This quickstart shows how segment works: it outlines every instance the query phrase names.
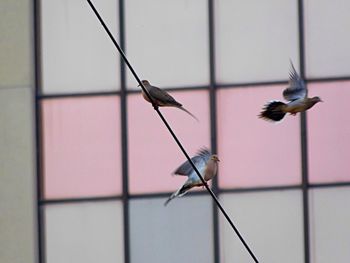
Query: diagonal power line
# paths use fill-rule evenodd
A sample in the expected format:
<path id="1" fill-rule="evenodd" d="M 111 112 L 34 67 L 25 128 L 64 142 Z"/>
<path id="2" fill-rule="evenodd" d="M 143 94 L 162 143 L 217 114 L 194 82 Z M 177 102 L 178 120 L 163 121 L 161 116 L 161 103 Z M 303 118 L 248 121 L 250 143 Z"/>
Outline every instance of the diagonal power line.
<path id="1" fill-rule="evenodd" d="M 101 24 L 117 49 L 130 70 L 142 89 L 152 103 L 154 109 L 158 114 L 161 119 L 165 125 L 175 141 L 185 156 L 193 168 L 204 185 L 206 189 L 210 194 L 224 216 L 234 231 L 237 235 L 244 246 L 247 250 L 251 257 L 253 258 L 254 262 L 258 263 L 258 261 L 254 254 L 249 247 L 238 230 L 235 226 L 223 207 L 220 203 L 217 198 L 201 175 L 189 156 L 179 140 L 166 120 L 160 111 L 158 107 L 154 102 L 151 96 L 143 84 L 130 63 L 127 58 L 123 51 L 120 47 L 108 28 L 101 17 L 93 4 L 91 0 L 87 0 L 88 3 Z"/>

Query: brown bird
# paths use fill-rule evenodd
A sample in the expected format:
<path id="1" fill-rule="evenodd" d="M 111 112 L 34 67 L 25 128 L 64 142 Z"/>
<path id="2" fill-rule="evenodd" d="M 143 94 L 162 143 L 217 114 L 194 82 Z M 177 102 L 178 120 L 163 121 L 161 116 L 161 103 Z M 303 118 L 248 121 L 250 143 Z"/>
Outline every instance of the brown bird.
<path id="1" fill-rule="evenodd" d="M 190 115 L 198 121 L 197 117 L 183 107 L 181 103 L 177 102 L 172 96 L 165 91 L 157 87 L 153 86 L 146 80 L 142 80 L 142 83 L 152 98 L 152 99 L 156 106 L 161 107 L 175 107 L 180 109 L 184 111 Z M 151 103 L 152 103 L 146 93 L 142 90 L 142 95 L 145 100 Z"/>
<path id="2" fill-rule="evenodd" d="M 205 181 L 209 181 L 215 176 L 217 172 L 219 159 L 217 155 L 213 154 L 212 156 L 208 149 L 204 148 L 199 151 L 196 156 L 192 157 L 191 160 Z M 173 174 L 176 175 L 187 176 L 188 178 L 182 186 L 175 192 L 170 196 L 164 204 L 166 206 L 173 198 L 180 197 L 186 194 L 192 187 L 205 186 L 193 168 L 189 161 L 186 161 L 178 168 L 176 170 Z"/>
<path id="3" fill-rule="evenodd" d="M 278 121 L 282 120 L 286 113 L 290 113 L 291 115 L 295 115 L 299 112 L 303 112 L 311 108 L 317 103 L 322 101 L 318 96 L 310 98 L 306 97 L 308 92 L 304 82 L 297 73 L 291 61 L 291 70 L 289 76 L 289 85 L 283 92 L 283 98 L 290 102 L 286 103 L 279 101 L 273 101 L 265 105 L 262 112 L 260 113 L 259 117 L 270 121 Z"/>

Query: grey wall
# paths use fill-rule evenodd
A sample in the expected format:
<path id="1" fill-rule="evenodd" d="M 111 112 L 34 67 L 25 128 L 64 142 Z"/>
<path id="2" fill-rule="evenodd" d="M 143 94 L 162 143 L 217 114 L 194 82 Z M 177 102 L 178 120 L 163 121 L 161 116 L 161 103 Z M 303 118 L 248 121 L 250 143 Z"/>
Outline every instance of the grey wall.
<path id="1" fill-rule="evenodd" d="M 0 0 L 0 129 L 0 258 L 0 263 L 25 263 L 37 262 L 36 252 L 37 248 L 36 235 L 35 181 L 34 134 L 34 117 L 33 113 L 34 107 L 33 101 L 34 83 L 33 72 L 34 74 L 32 35 L 32 0 Z"/>

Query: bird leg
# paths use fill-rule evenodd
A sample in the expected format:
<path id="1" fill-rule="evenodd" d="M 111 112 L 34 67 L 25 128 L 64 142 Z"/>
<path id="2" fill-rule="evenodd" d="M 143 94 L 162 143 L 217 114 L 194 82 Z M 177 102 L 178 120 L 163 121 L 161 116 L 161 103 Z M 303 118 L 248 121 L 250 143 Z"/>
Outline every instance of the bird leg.
<path id="1" fill-rule="evenodd" d="M 202 182 L 202 189 L 206 188 L 205 187 L 206 185 L 209 189 L 209 187 L 207 183 L 203 184 Z"/>

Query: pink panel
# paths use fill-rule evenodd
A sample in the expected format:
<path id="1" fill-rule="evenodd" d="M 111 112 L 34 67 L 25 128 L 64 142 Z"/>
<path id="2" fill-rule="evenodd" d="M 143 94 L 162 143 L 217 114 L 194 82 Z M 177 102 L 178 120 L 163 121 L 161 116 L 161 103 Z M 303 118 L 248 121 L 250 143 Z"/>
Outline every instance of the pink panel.
<path id="1" fill-rule="evenodd" d="M 317 104 L 314 110 L 310 111 L 308 115 L 309 169 L 309 178 L 311 183 L 324 182 L 337 182 L 350 181 L 350 118 L 349 114 L 350 108 L 349 102 L 350 94 L 350 82 L 335 82 L 333 83 L 315 83 L 309 85 L 310 92 L 315 95 L 320 96 L 324 103 Z"/>
<path id="2" fill-rule="evenodd" d="M 274 99 L 278 100 L 282 98 L 283 86 L 271 86 L 269 87 L 259 87 L 253 88 L 249 87 L 236 89 L 223 89 L 219 90 L 217 98 L 218 136 L 218 148 L 221 161 L 220 165 L 219 182 L 220 186 L 224 188 L 237 187 L 251 187 L 296 184 L 301 182 L 300 130 L 299 117 L 287 116 L 280 123 L 271 123 L 258 118 L 257 116 L 260 112 L 263 105 L 267 102 Z"/>
<path id="3" fill-rule="evenodd" d="M 186 180 L 186 177 L 180 176 L 171 176 L 171 174 L 185 159 L 178 147 L 163 123 L 151 105 L 142 98 L 141 94 L 128 95 L 128 127 L 129 159 L 129 184 L 131 193 L 138 193 L 174 191 Z M 198 117 L 199 123 L 194 119 L 181 110 L 174 108 L 161 108 L 161 111 L 190 155 L 195 154 L 198 149 L 203 146 L 210 147 L 209 105 L 209 99 L 208 92 L 204 91 L 189 91 L 181 92 L 171 92 L 175 99 L 182 103 L 191 112 Z"/>
<path id="4" fill-rule="evenodd" d="M 60 198 L 94 196 L 102 196 L 113 195 L 121 193 L 121 170 L 120 137 L 120 114 L 119 97 L 100 97 L 88 98 L 51 99 L 43 101 L 44 156 L 45 194 L 45 198 Z"/>

